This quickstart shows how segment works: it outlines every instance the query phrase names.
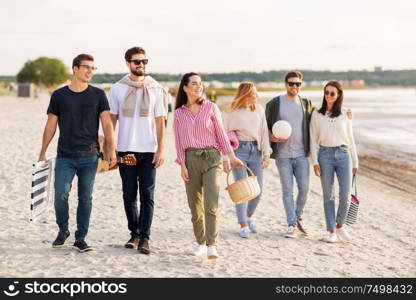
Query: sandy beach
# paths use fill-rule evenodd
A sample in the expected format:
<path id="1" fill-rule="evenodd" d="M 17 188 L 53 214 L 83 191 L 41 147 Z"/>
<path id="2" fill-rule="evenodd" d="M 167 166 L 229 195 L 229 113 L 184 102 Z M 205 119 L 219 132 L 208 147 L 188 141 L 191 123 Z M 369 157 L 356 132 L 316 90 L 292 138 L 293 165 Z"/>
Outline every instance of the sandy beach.
<path id="1" fill-rule="evenodd" d="M 39 153 L 49 97 L 43 94 L 40 99 L 25 99 L 8 96 L 0 97 L 0 129 L 1 135 L 0 152 L 3 156 L 0 162 L 0 231 L 0 277 L 275 277 L 416 277 L 416 192 L 414 188 L 416 170 L 409 165 L 407 169 L 401 165 L 387 164 L 379 159 L 369 156 L 362 158 L 362 174 L 358 180 L 361 203 L 359 224 L 349 228 L 354 241 L 328 244 L 321 240 L 326 236 L 321 186 L 319 179 L 311 173 L 311 190 L 306 204 L 304 217 L 310 232 L 309 237 L 299 236 L 295 239 L 284 239 L 286 224 L 277 169 L 273 161 L 264 174 L 264 192 L 255 216 L 259 233 L 251 235 L 249 239 L 240 238 L 234 207 L 225 190 L 226 178 L 224 174 L 220 200 L 220 234 L 218 246 L 219 260 L 212 260 L 193 256 L 192 251 L 195 245 L 189 209 L 187 203 L 184 185 L 180 177 L 180 167 L 174 163 L 175 151 L 170 115 L 165 152 L 166 163 L 158 170 L 154 215 L 151 238 L 152 255 L 147 256 L 123 247 L 129 236 L 122 198 L 120 177 L 117 170 L 97 175 L 94 188 L 92 213 L 87 240 L 96 250 L 81 254 L 72 249 L 76 224 L 77 187 L 75 178 L 70 197 L 70 227 L 71 235 L 62 249 L 54 249 L 50 246 L 57 233 L 53 205 L 40 223 L 29 223 L 30 188 L 32 165 L 36 160 Z M 48 159 L 56 155 L 57 133 L 48 150 Z M 391 174 L 395 174 L 396 184 L 392 183 Z M 406 185 L 400 189 L 399 183 Z"/>

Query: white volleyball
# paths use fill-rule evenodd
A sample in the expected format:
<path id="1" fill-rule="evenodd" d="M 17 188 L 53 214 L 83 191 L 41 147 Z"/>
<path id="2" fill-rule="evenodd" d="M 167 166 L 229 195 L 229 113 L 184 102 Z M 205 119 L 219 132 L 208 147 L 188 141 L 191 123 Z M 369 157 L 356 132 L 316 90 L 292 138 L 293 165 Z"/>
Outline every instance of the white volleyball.
<path id="1" fill-rule="evenodd" d="M 290 137 L 292 130 L 290 123 L 284 120 L 279 120 L 273 125 L 272 130 L 273 135 L 277 138 L 279 138 L 286 139 Z"/>

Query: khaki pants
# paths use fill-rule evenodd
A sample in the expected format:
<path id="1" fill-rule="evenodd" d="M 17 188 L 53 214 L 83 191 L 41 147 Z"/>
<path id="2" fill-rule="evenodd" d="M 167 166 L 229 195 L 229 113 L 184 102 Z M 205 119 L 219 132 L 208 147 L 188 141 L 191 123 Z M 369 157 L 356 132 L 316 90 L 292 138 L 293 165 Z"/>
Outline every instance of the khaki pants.
<path id="1" fill-rule="evenodd" d="M 190 149 L 186 150 L 186 159 L 185 161 L 190 179 L 191 180 L 185 183 L 188 202 L 191 211 L 194 233 L 198 244 L 216 245 L 218 233 L 218 203 L 220 184 L 222 169 L 222 158 L 219 152 L 214 147 L 200 149 Z"/>

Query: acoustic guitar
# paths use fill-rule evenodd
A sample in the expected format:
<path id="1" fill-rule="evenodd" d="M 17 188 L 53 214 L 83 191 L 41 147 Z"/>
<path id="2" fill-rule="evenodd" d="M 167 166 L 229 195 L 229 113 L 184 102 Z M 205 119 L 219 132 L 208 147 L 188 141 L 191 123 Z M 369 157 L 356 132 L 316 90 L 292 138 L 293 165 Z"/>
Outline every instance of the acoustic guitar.
<path id="1" fill-rule="evenodd" d="M 131 166 L 133 166 L 137 164 L 137 160 L 134 154 L 128 154 L 121 157 L 117 155 L 117 164 L 115 164 L 111 169 L 108 161 L 104 160 L 104 142 L 105 140 L 103 136 L 99 136 L 99 155 L 97 169 L 96 173 L 100 173 L 103 172 L 117 169 L 119 163 L 120 164 L 125 164 Z"/>

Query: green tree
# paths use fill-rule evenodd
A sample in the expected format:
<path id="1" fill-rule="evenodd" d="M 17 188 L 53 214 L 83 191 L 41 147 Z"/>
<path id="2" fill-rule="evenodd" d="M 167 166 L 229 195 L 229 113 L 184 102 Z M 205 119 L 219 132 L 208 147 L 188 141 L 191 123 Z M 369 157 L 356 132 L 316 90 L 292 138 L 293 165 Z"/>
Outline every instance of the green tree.
<path id="1" fill-rule="evenodd" d="M 61 60 L 57 58 L 40 57 L 35 60 L 31 60 L 27 61 L 23 67 L 17 75 L 17 82 L 27 82 L 44 85 L 44 86 L 49 87 L 55 86 L 63 83 L 69 78 L 69 74 L 65 65 Z"/>

